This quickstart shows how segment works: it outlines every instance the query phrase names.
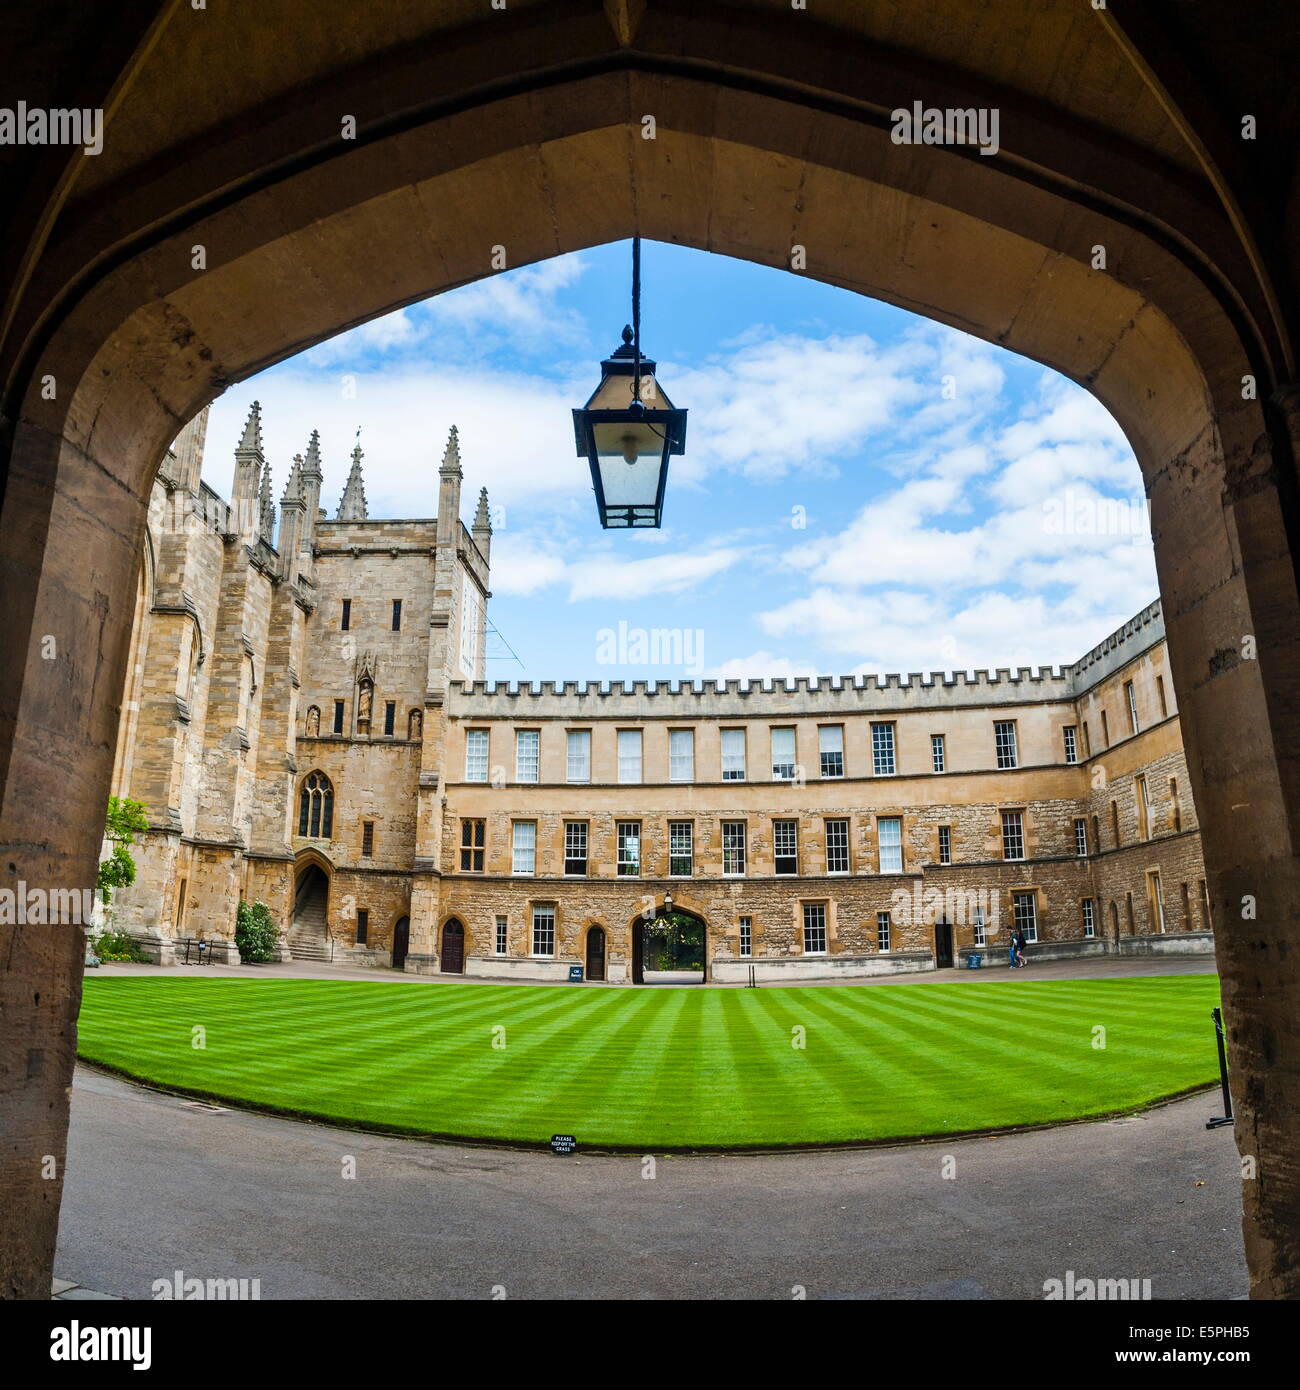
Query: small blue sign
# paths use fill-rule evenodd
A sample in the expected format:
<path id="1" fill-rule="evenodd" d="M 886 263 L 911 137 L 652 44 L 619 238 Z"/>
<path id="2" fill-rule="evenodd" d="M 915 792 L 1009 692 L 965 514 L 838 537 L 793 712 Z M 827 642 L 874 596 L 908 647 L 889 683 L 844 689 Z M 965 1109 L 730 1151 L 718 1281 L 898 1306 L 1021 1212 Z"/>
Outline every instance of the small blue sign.
<path id="1" fill-rule="evenodd" d="M 577 965 L 571 965 L 569 968 L 569 982 L 583 982 L 584 974 L 584 967 Z"/>

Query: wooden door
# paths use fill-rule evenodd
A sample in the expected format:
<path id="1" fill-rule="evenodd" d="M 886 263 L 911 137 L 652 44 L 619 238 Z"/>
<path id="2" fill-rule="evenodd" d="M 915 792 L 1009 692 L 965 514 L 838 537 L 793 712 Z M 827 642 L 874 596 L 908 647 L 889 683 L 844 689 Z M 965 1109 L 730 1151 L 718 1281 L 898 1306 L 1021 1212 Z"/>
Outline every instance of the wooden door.
<path id="1" fill-rule="evenodd" d="M 441 959 L 441 969 L 443 973 L 464 973 L 464 930 L 462 925 L 457 919 L 452 919 L 444 926 Z"/>
<path id="2" fill-rule="evenodd" d="M 404 969 L 404 964 L 409 948 L 409 917 L 404 916 L 399 919 L 394 928 L 392 954 L 392 964 L 394 969 L 399 970 Z"/>
<path id="3" fill-rule="evenodd" d="M 600 926 L 592 926 L 588 932 L 587 938 L 585 978 L 589 981 L 605 981 L 605 933 Z"/>

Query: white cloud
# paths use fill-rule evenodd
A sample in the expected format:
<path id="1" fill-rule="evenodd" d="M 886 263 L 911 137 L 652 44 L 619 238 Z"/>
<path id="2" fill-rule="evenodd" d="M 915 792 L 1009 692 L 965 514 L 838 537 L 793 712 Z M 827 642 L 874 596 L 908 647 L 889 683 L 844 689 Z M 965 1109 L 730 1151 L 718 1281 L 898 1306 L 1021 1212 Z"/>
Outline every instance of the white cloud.
<path id="1" fill-rule="evenodd" d="M 371 365 L 374 359 L 427 365 L 431 360 L 460 365 L 485 359 L 503 350 L 549 348 L 558 343 L 586 343 L 586 327 L 581 315 L 561 302 L 562 294 L 580 279 L 588 265 L 578 254 L 489 275 L 476 282 L 389 313 L 334 336 L 300 354 L 294 364 L 300 372 Z"/>
<path id="2" fill-rule="evenodd" d="M 1140 603 L 1129 589 L 1128 600 L 1110 608 L 1089 605 L 1084 609 L 1070 597 L 1053 601 L 1039 595 L 1015 596 L 998 592 L 980 593 L 963 602 L 947 602 L 939 596 L 900 592 L 865 595 L 820 589 L 761 615 L 761 625 L 770 635 L 815 642 L 840 658 L 839 669 L 848 674 L 921 673 L 995 667 L 1063 665 L 1074 661 L 1130 617 Z"/>
<path id="3" fill-rule="evenodd" d="M 847 455 L 855 454 L 903 408 L 918 401 L 923 388 L 907 375 L 906 354 L 881 350 L 868 336 L 813 338 L 776 334 L 741 345 L 724 358 L 692 369 L 661 364 L 660 373 L 669 396 L 691 408 L 687 454 L 675 467 L 686 478 L 701 478 L 717 468 L 760 479 L 770 479 L 798 469 L 835 470 Z"/>
<path id="4" fill-rule="evenodd" d="M 1158 591 L 1138 466 L 1114 421 L 1084 391 L 1051 377 L 1017 420 L 1002 429 L 973 415 L 970 424 L 981 437 L 925 461 L 923 449 L 913 457 L 917 472 L 868 501 L 837 533 L 807 538 L 785 555 L 785 568 L 807 574 L 810 591 L 758 615 L 768 634 L 824 648 L 849 660 L 857 671 L 934 670 L 1073 662 Z"/>
<path id="5" fill-rule="evenodd" d="M 1080 408 L 1053 386 L 1048 402 L 1030 407 L 1027 417 L 1001 431 L 986 428 L 987 439 L 944 452 L 913 476 L 871 499 L 838 534 L 809 538 L 788 553 L 786 564 L 807 572 L 814 583 L 854 589 L 874 588 L 883 582 L 934 592 L 975 586 L 1073 584 L 1072 573 L 1093 556 L 1115 554 L 1119 571 L 1153 588 L 1154 576 L 1137 466 L 1123 439 L 1093 408 Z"/>
<path id="6" fill-rule="evenodd" d="M 379 317 L 353 330 L 351 335 L 344 335 L 331 342 L 342 348 L 352 349 L 353 343 L 363 349 L 374 349 L 382 351 L 413 343 L 419 335 L 409 310 L 403 309 Z M 342 339 L 349 336 L 353 339 L 352 343 L 345 344 Z"/>
<path id="7" fill-rule="evenodd" d="M 857 464 L 883 439 L 893 451 L 912 440 L 925 440 L 912 468 L 945 452 L 954 470 L 983 465 L 963 450 L 970 427 L 996 403 L 1005 379 L 995 348 L 954 330 L 927 323 L 885 347 L 865 335 L 802 336 L 757 326 L 727 343 L 728 351 L 697 367 L 660 363 L 660 376 L 671 398 L 691 409 L 688 453 L 673 465 L 680 482 L 699 484 L 715 472 L 734 472 L 766 483 L 798 471 L 833 477 Z M 909 472 L 906 457 L 893 465 Z"/>
<path id="8" fill-rule="evenodd" d="M 579 562 L 569 567 L 569 600 L 594 599 L 638 599 L 654 595 L 682 593 L 717 575 L 744 558 L 742 551 L 718 550 L 701 554 L 689 553 L 667 554 L 634 561 L 599 559 Z"/>
<path id="9" fill-rule="evenodd" d="M 500 595 L 530 596 L 563 581 L 566 569 L 564 560 L 558 555 L 542 553 L 527 542 L 517 543 L 507 538 L 493 543 L 491 579 L 493 592 Z"/>
<path id="10" fill-rule="evenodd" d="M 493 588 L 495 592 L 529 596 L 551 587 L 566 587 L 569 602 L 592 600 L 635 600 L 689 592 L 747 557 L 740 549 L 713 547 L 697 551 L 664 553 L 638 559 L 625 559 L 611 551 L 572 559 L 567 548 L 546 549 L 534 536 L 525 536 L 493 546 Z"/>
<path id="11" fill-rule="evenodd" d="M 1044 408 L 1038 414 L 1030 413 L 1003 432 L 1000 442 L 1003 452 L 1009 457 L 1025 454 L 1042 443 L 1067 440 L 1099 443 L 1127 452 L 1129 447 L 1121 428 L 1101 403 L 1086 391 L 1053 374 L 1045 373 L 1040 385 L 1040 399 Z"/>
<path id="12" fill-rule="evenodd" d="M 464 482 L 462 513 L 471 517 L 480 485 L 488 485 L 494 506 L 505 507 L 504 526 L 513 525 L 513 508 L 542 502 L 565 507 L 594 506 L 588 467 L 575 453 L 570 411 L 574 401 L 558 386 L 527 374 L 468 370 L 374 370 L 352 374 L 353 396 L 343 373 L 301 372 L 294 363 L 232 388 L 212 407 L 203 477 L 219 492 L 227 495 L 233 473 L 233 457 L 252 398 L 262 399 L 264 444 L 272 465 L 278 499 L 294 453 L 304 452 L 312 428 L 320 429 L 324 476 L 322 503 L 332 515 L 346 480 L 356 428 L 362 426 L 363 467 L 372 517 L 433 517 L 437 511 L 439 468 L 451 424 L 458 425 Z"/>
<path id="13" fill-rule="evenodd" d="M 797 677 L 814 676 L 820 673 L 811 664 L 794 661 L 787 657 L 776 655 L 766 650 L 759 650 L 747 656 L 732 658 L 707 670 L 705 674 L 707 679 L 728 680 L 732 679 L 747 680 L 787 680 Z"/>
<path id="14" fill-rule="evenodd" d="M 449 327 L 460 332 L 509 337 L 519 343 L 584 341 L 587 332 L 581 316 L 557 302 L 559 296 L 582 276 L 587 267 L 581 255 L 568 255 L 491 276 L 425 302 L 421 309 L 429 323 L 444 333 Z"/>
<path id="15" fill-rule="evenodd" d="M 1131 459 L 1126 459 L 1099 445 L 1063 442 L 1042 445 L 1010 461 L 990 489 L 993 499 L 1007 506 L 1037 503 L 1073 482 L 1098 483 L 1112 489 L 1127 486 L 1137 492 L 1140 480 Z"/>

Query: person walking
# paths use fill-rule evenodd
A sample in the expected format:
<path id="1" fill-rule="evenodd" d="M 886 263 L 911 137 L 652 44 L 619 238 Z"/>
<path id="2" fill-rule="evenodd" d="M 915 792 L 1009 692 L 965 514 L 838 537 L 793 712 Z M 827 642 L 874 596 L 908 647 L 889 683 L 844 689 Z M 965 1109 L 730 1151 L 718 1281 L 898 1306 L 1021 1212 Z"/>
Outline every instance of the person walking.
<path id="1" fill-rule="evenodd" d="M 1013 969 L 1018 968 L 1018 952 L 1016 940 L 1016 932 L 1013 930 L 1009 937 L 1009 968 Z"/>
<path id="2" fill-rule="evenodd" d="M 1027 959 L 1024 953 L 1024 949 L 1028 943 L 1027 938 L 1021 928 L 1017 927 L 1013 932 L 1012 941 L 1012 947 L 1017 966 L 1021 969 L 1028 964 Z"/>

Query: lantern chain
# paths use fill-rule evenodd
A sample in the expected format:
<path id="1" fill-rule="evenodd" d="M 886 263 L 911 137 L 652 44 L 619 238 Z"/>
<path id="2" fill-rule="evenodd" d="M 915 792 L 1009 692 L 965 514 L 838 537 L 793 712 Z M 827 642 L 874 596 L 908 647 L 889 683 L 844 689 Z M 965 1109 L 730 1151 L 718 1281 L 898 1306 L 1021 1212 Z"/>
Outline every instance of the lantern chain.
<path id="1" fill-rule="evenodd" d="M 641 362 L 640 345 L 640 237 L 634 236 L 632 248 L 632 302 L 634 362 L 634 380 L 633 401 L 640 404 L 640 366 Z"/>

